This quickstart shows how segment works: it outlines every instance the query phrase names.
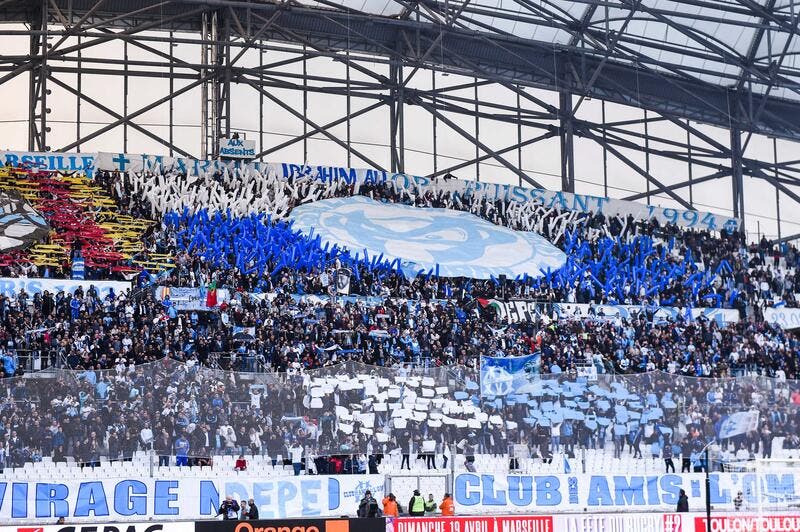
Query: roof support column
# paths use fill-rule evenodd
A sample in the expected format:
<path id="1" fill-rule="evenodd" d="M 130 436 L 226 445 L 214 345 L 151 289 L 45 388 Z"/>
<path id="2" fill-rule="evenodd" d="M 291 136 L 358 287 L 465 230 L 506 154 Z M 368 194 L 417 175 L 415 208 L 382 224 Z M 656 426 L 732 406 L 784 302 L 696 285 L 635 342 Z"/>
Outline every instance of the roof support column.
<path id="1" fill-rule="evenodd" d="M 214 156 L 219 157 L 220 138 L 229 138 L 231 133 L 230 120 L 231 116 L 231 49 L 230 45 L 231 33 L 231 19 L 226 11 L 220 9 L 220 15 L 222 19 L 219 29 L 221 33 L 218 37 L 221 42 L 218 46 L 217 57 L 217 72 L 221 78 L 218 82 L 218 91 L 219 95 L 216 101 L 218 108 L 216 113 L 217 123 L 215 127 L 216 137 L 214 144 Z"/>
<path id="2" fill-rule="evenodd" d="M 730 131 L 731 139 L 731 157 L 732 193 L 733 215 L 741 220 L 742 228 L 744 231 L 744 202 L 743 179 L 743 157 L 741 137 L 741 130 L 734 126 Z"/>
<path id="3" fill-rule="evenodd" d="M 390 82 L 392 87 L 390 91 L 390 134 L 391 168 L 391 172 L 404 172 L 404 101 L 405 99 L 404 88 L 403 64 L 400 55 L 401 44 L 398 40 L 398 53 L 394 54 L 390 61 Z"/>
<path id="4" fill-rule="evenodd" d="M 572 93 L 564 90 L 559 93 L 559 127 L 561 159 L 561 172 L 562 190 L 566 192 L 574 192 L 575 188 L 574 167 L 574 146 Z"/>
<path id="5" fill-rule="evenodd" d="M 50 91 L 47 87 L 47 57 L 48 53 L 46 33 L 48 26 L 48 0 L 42 0 L 41 4 L 30 22 L 32 31 L 29 46 L 32 65 L 29 78 L 28 123 L 28 151 L 48 151 L 46 135 L 48 130 L 47 121 L 47 115 L 49 111 L 47 107 L 47 96 Z"/>

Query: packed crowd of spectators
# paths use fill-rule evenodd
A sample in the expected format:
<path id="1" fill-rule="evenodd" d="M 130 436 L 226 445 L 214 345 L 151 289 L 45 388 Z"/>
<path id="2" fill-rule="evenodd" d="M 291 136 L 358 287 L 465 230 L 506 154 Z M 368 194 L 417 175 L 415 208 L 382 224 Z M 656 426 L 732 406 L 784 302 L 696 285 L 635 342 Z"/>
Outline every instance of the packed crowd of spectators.
<path id="1" fill-rule="evenodd" d="M 51 362 L 74 368 L 109 368 L 120 362 L 145 363 L 166 356 L 184 360 L 195 355 L 199 361 L 237 370 L 313 368 L 350 358 L 384 366 L 401 363 L 476 365 L 480 353 L 526 354 L 541 353 L 542 372 L 565 371 L 590 362 L 600 371 L 635 372 L 657 369 L 696 376 L 721 376 L 748 371 L 794 378 L 798 375 L 796 337 L 758 321 L 758 304 L 782 296 L 787 305 L 793 303 L 794 265 L 800 256 L 792 247 L 783 246 L 780 254 L 765 240 L 746 252 L 735 235 L 679 230 L 675 226 L 659 227 L 653 223 L 613 219 L 607 224 L 601 216 L 583 215 L 576 228 L 618 236 L 637 234 L 658 235 L 662 239 L 676 238 L 698 261 L 710 265 L 724 259 L 734 266 L 731 272 L 721 271 L 719 283 L 740 292 L 741 323 L 722 327 L 713 322 L 652 324 L 647 318 L 633 322 L 610 320 L 544 321 L 509 325 L 497 322 L 491 312 L 478 308 L 475 297 L 540 298 L 558 301 L 603 301 L 602 293 L 592 300 L 577 285 L 570 294 L 538 293 L 531 285 L 507 279 L 504 286 L 493 280 L 486 281 L 420 276 L 409 280 L 398 274 L 379 275 L 367 269 L 351 278 L 351 294 L 379 297 L 381 302 L 351 302 L 289 297 L 293 294 L 333 294 L 336 263 L 320 271 L 283 270 L 272 276 L 243 275 L 237 268 L 212 268 L 198 254 L 179 250 L 175 229 L 163 223 L 145 236 L 146 247 L 154 253 L 175 253 L 175 268 L 158 278 L 157 284 L 177 286 L 202 286 L 212 282 L 235 293 L 232 303 L 216 309 L 177 312 L 155 297 L 149 275 L 138 276 L 131 293 L 99 295 L 95 289 L 68 294 L 21 294 L 0 299 L 0 316 L 4 324 L 0 357 L 6 353 L 39 352 Z M 409 202 L 426 207 L 467 208 L 495 222 L 514 226 L 513 206 L 481 201 L 463 205 L 463 199 L 429 194 L 414 198 L 391 187 L 363 187 L 360 192 L 380 200 Z M 143 200 L 127 193 L 116 175 L 100 172 L 96 181 L 117 197 L 122 210 L 134 216 L 145 216 L 149 209 Z M 254 341 L 234 341 L 233 326 L 255 327 Z M 564 238 L 565 230 L 543 222 L 545 235 L 556 241 Z M 8 357 L 5 374 L 14 373 L 13 357 Z M 347 194 L 349 188 L 342 184 L 336 193 Z M 252 292 L 274 296 L 257 298 Z M 544 216 L 556 217 L 554 210 Z"/>
<path id="2" fill-rule="evenodd" d="M 208 310 L 175 311 L 167 301 L 157 300 L 153 288 L 134 289 L 134 293 L 100 295 L 91 287 L 85 292 L 79 288 L 72 296 L 45 293 L 30 296 L 23 291 L 14 297 L 0 296 L 0 318 L 3 322 L 0 355 L 39 352 L 53 365 L 61 364 L 73 369 L 108 369 L 120 364 L 152 362 L 165 356 L 179 360 L 197 359 L 201 364 L 243 371 L 261 370 L 280 371 L 317 368 L 351 360 L 387 367 L 408 364 L 430 366 L 458 364 L 475 368 L 481 355 L 513 356 L 539 354 L 541 373 L 567 372 L 591 364 L 601 373 L 631 373 L 660 370 L 676 374 L 710 377 L 756 374 L 792 379 L 800 377 L 797 336 L 763 322 L 745 320 L 723 326 L 708 320 L 687 321 L 682 315 L 674 322 L 654 320 L 646 312 L 631 320 L 591 318 L 552 321 L 546 314 L 533 321 L 509 324 L 500 322 L 492 309 L 480 307 L 473 302 L 396 300 L 369 301 L 356 299 L 299 297 L 284 293 L 260 297 L 236 291 L 230 302 Z M 234 338 L 234 326 L 253 330 L 253 336 Z"/>
<path id="3" fill-rule="evenodd" d="M 0 455 L 11 468 L 47 455 L 60 462 L 72 457 L 79 465 L 92 466 L 103 460 L 129 460 L 137 450 L 153 450 L 161 465 L 211 465 L 215 455 L 239 456 L 238 467 L 246 467 L 246 457 L 257 454 L 295 466 L 296 472 L 311 467 L 317 472 L 375 472 L 383 454 L 403 453 L 406 468 L 410 457 L 422 457 L 428 467 L 446 467 L 442 461 L 463 453 L 468 469 L 475 455 L 512 453 L 548 460 L 559 451 L 573 457 L 579 448 L 614 449 L 615 456 L 659 456 L 668 448 L 698 466 L 700 449 L 715 435 L 725 415 L 754 404 L 761 412 L 760 429 L 722 442 L 729 456 L 741 450 L 769 458 L 773 437 L 786 436 L 784 447 L 791 447 L 800 426 L 800 382 L 765 378 L 715 380 L 660 373 L 625 377 L 602 375 L 590 384 L 566 372 L 548 379 L 534 396 L 537 404 L 480 397 L 472 410 L 445 408 L 466 395 L 477 395 L 478 372 L 467 368 L 371 368 L 357 362 L 316 370 L 250 378 L 246 374 L 208 370 L 193 356 L 184 363 L 169 359 L 141 365 L 120 362 L 111 369 L 60 372 L 52 379 L 3 379 L 3 401 L 0 407 Z M 414 391 L 417 404 L 428 404 L 427 411 L 400 419 L 375 404 L 393 386 L 405 387 L 404 398 Z M 641 424 L 620 423 L 620 412 L 640 412 Z M 580 420 L 551 412 L 581 409 Z M 335 388 L 319 389 L 328 376 L 340 384 Z M 348 381 L 361 384 L 343 386 Z"/>
<path id="4" fill-rule="evenodd" d="M 690 254 L 708 270 L 727 260 L 732 270 L 722 270 L 713 289 L 726 295 L 721 301 L 740 308 L 742 321 L 724 326 L 707 320 L 655 322 L 645 313 L 632 320 L 587 318 L 555 321 L 543 315 L 530 322 L 508 324 L 475 303 L 475 297 L 517 297 L 547 301 L 604 302 L 605 294 L 583 290 L 579 282 L 567 290 L 537 287 L 519 280 L 485 281 L 420 276 L 410 280 L 396 273 L 365 269 L 351 279 L 350 294 L 376 297 L 380 300 L 307 297 L 334 294 L 335 263 L 314 271 L 283 269 L 272 275 L 245 275 L 234 268 L 215 268 L 180 246 L 177 229 L 161 223 L 143 237 L 149 252 L 174 254 L 176 267 L 155 281 L 145 274 L 135 279 L 130 292 L 101 295 L 93 288 L 74 293 L 0 295 L 0 352 L 6 377 L 16 373 L 15 354 L 40 352 L 50 363 L 79 371 L 60 374 L 55 386 L 15 379 L 3 381 L 6 399 L 0 406 L 0 453 L 13 465 L 45 455 L 60 460 L 72 455 L 79 463 L 94 464 L 103 456 L 119 460 L 151 445 L 159 456 L 180 455 L 183 463 L 204 464 L 215 454 L 261 453 L 295 460 L 298 445 L 316 455 L 342 455 L 334 461 L 319 462 L 316 469 L 371 469 L 381 454 L 422 438 L 412 429 L 391 430 L 391 441 L 378 443 L 362 433 L 337 434 L 331 410 L 316 414 L 318 426 L 306 426 L 301 384 L 304 374 L 351 360 L 404 373 L 460 366 L 475 373 L 481 355 L 538 355 L 538 371 L 574 379 L 580 368 L 594 367 L 598 374 L 627 374 L 663 370 L 669 378 L 722 377 L 757 375 L 783 380 L 800 378 L 798 337 L 760 321 L 759 308 L 780 298 L 788 306 L 797 306 L 794 297 L 800 254 L 793 247 L 762 242 L 745 248 L 737 234 L 713 234 L 589 214 L 573 219 L 569 228 L 557 227 L 558 211 L 548 212 L 540 229 L 548 239 L 563 244 L 567 232 L 578 231 L 591 246 L 601 235 L 627 238 L 642 235 L 676 243 L 676 258 Z M 528 432 L 496 428 L 438 433 L 437 446 L 464 441 L 463 453 L 494 452 L 522 442 L 545 457 L 563 444 L 602 445 L 621 436 L 571 422 L 556 429 L 541 424 Z M 648 443 L 681 445 L 712 434 L 724 411 L 698 391 L 666 423 L 674 432 L 647 431 Z M 360 192 L 378 200 L 463 209 L 511 227 L 526 229 L 511 205 L 432 194 L 415 197 L 389 187 L 364 187 Z M 152 285 L 201 286 L 212 282 L 234 294 L 228 303 L 205 310 L 180 311 L 157 297 Z M 765 415 L 767 434 L 791 436 L 800 432 L 796 407 L 800 400 L 788 387 L 770 397 Z M 145 201 L 126 192 L 115 175 L 100 173 L 96 180 L 117 197 L 122 210 L 138 218 L 151 212 Z M 208 366 L 240 371 L 267 370 L 262 389 L 235 373 L 223 374 L 202 369 Z M 732 445 L 765 451 L 767 444 L 757 435 L 748 435 Z M 3 275 L 37 275 L 30 264 L 4 266 Z M 233 327 L 253 328 L 253 339 L 234 339 Z M 754 391 L 736 392 L 730 397 L 745 404 Z M 629 294 L 630 303 L 654 303 L 653 299 Z M 673 305 L 685 303 L 678 287 Z M 685 391 L 672 384 L 669 389 L 676 395 Z M 337 194 L 352 193 L 343 184 Z"/>

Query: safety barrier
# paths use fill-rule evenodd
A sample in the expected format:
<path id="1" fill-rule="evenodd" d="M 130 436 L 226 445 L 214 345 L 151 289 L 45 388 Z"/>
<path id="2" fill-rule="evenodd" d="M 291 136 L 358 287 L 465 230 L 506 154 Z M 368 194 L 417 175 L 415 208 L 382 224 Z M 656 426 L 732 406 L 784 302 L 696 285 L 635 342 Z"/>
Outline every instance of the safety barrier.
<path id="1" fill-rule="evenodd" d="M 648 475 L 605 474 L 574 474 L 510 475 L 498 473 L 455 473 L 453 480 L 444 472 L 379 475 L 335 475 L 265 476 L 249 471 L 212 478 L 199 468 L 192 468 L 190 476 L 137 477 L 132 474 L 115 478 L 88 476 L 93 470 L 84 467 L 83 477 L 66 478 L 47 473 L 43 480 L 21 478 L 0 483 L 0 524 L 50 524 L 63 516 L 70 522 L 132 522 L 195 521 L 214 518 L 223 499 L 228 495 L 239 501 L 253 498 L 263 519 L 279 519 L 310 516 L 327 519 L 354 515 L 365 492 L 369 490 L 379 503 L 391 490 L 404 508 L 417 488 L 426 499 L 430 493 L 439 502 L 445 492 L 451 492 L 457 515 L 550 515 L 645 514 L 662 515 L 675 509 L 681 490 L 687 494 L 689 511 L 698 512 L 705 510 L 704 474 L 699 473 Z M 800 470 L 782 472 L 750 473 L 710 473 L 710 502 L 715 515 L 735 514 L 737 504 L 744 513 L 797 514 Z"/>
<path id="2" fill-rule="evenodd" d="M 707 532 L 707 519 L 705 514 L 689 513 L 639 514 L 567 514 L 561 515 L 503 516 L 410 517 L 390 518 L 386 520 L 386 532 L 601 532 Z M 784 514 L 738 514 L 712 515 L 711 522 L 711 532 L 800 532 L 800 514 L 788 512 Z"/>

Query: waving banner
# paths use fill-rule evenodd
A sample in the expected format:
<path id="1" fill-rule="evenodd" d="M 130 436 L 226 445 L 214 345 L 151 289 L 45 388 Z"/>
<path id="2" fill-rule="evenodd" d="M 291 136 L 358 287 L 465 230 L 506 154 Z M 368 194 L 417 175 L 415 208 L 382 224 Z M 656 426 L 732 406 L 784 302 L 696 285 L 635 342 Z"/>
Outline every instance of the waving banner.
<path id="1" fill-rule="evenodd" d="M 516 393 L 530 382 L 530 374 L 538 373 L 540 358 L 539 354 L 515 357 L 503 357 L 481 356 L 481 392 L 483 396 L 500 397 Z"/>

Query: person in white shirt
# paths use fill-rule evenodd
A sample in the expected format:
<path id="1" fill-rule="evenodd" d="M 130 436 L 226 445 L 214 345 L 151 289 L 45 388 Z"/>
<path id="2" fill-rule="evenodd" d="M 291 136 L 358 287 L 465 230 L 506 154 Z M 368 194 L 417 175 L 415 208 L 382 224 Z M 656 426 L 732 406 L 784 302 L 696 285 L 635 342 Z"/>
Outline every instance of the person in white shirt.
<path id="1" fill-rule="evenodd" d="M 302 469 L 302 462 L 303 448 L 296 440 L 288 449 L 294 470 L 295 476 L 299 476 Z"/>

